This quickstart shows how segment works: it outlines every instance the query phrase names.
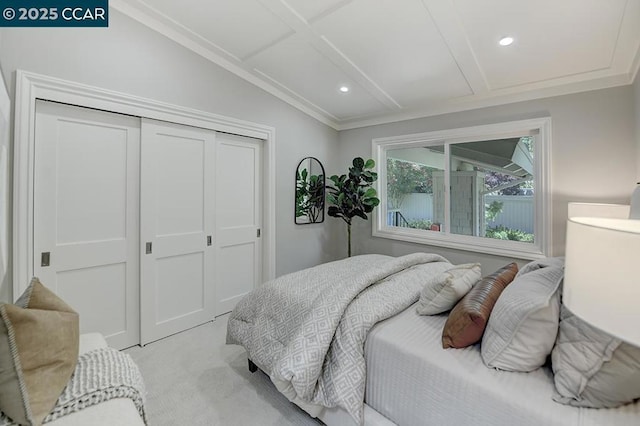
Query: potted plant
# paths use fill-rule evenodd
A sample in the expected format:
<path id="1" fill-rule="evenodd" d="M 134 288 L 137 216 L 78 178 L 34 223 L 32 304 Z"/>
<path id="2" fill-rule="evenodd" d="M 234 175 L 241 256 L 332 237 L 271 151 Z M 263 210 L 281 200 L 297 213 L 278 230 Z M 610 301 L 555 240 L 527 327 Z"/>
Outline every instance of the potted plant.
<path id="1" fill-rule="evenodd" d="M 365 162 L 362 158 L 358 157 L 352 161 L 353 166 L 349 168 L 349 175 L 334 175 L 329 178 L 334 185 L 327 185 L 327 201 L 329 205 L 327 213 L 330 216 L 343 219 L 347 225 L 348 247 L 348 256 L 351 257 L 351 228 L 352 220 L 355 216 L 368 220 L 367 214 L 372 212 L 375 207 L 379 205 L 380 201 L 377 197 L 376 190 L 371 186 L 377 179 L 377 174 L 371 170 L 376 166 L 374 160 L 370 159 Z"/>

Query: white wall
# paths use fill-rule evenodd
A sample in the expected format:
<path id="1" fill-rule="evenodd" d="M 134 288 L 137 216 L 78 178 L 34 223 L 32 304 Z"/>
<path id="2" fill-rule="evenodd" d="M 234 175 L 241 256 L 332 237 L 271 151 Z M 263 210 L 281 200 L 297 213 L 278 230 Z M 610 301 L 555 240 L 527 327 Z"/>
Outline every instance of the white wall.
<path id="1" fill-rule="evenodd" d="M 110 28 L 73 29 L 69 28 L 5 28 L 0 31 L 0 65 L 12 98 L 15 90 L 15 70 L 20 69 L 210 112 L 276 127 L 276 159 L 277 175 L 276 192 L 277 218 L 276 251 L 276 273 L 279 275 L 333 259 L 336 252 L 331 234 L 336 225 L 331 220 L 321 224 L 296 226 L 293 219 L 294 171 L 299 160 L 306 156 L 315 156 L 323 162 L 328 174 L 334 173 L 338 133 L 263 91 L 114 10 L 110 10 Z M 7 287 L 11 285 L 5 282 L 0 290 L 0 298 L 8 299 Z M 5 197 L 1 202 L 4 207 L 11 201 Z"/>
<path id="2" fill-rule="evenodd" d="M 640 182 L 640 76 L 640 71 L 636 76 L 633 86 L 634 90 L 634 106 L 635 116 L 634 114 L 635 122 L 636 140 L 637 148 L 636 146 L 637 156 L 637 166 L 636 179 L 639 184 Z"/>
<path id="3" fill-rule="evenodd" d="M 9 157 L 11 153 L 9 136 L 10 120 L 10 99 L 4 83 L 0 78 L 0 300 L 9 300 L 11 296 L 10 290 L 9 279 L 11 273 L 9 251 L 9 243 L 10 223 L 9 219 L 10 211 L 9 207 L 10 187 L 10 162 Z"/>
<path id="4" fill-rule="evenodd" d="M 376 138 L 547 116 L 552 117 L 552 149 L 551 180 L 553 209 L 552 225 L 553 233 L 553 255 L 560 255 L 564 253 L 567 207 L 568 201 L 627 203 L 635 186 L 638 161 L 638 142 L 636 138 L 636 120 L 638 116 L 634 111 L 634 92 L 631 86 L 621 87 L 482 109 L 357 129 L 340 132 L 340 162 L 344 169 L 353 156 L 371 157 L 371 139 Z M 510 259 L 469 252 L 451 250 L 371 237 L 371 221 L 366 222 L 355 218 L 353 233 L 355 254 L 378 253 L 399 255 L 415 251 L 429 251 L 441 253 L 454 263 L 481 261 L 484 273 L 490 272 L 505 264 Z"/>

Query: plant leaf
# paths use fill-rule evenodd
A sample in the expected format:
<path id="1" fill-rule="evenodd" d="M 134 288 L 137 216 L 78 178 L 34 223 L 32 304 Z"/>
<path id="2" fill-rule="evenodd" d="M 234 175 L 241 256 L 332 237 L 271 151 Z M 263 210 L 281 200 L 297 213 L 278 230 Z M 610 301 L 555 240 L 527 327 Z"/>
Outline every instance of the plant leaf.
<path id="1" fill-rule="evenodd" d="M 376 190 L 373 188 L 368 188 L 364 194 L 364 197 L 370 198 L 371 197 L 375 197 L 376 195 Z"/>

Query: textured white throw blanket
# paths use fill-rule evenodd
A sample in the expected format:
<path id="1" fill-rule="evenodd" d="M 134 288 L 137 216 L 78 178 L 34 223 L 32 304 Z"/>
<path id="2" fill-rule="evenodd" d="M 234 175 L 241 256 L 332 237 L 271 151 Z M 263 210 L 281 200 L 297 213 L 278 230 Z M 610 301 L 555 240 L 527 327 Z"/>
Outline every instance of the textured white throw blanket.
<path id="1" fill-rule="evenodd" d="M 263 369 L 282 393 L 313 415 L 319 414 L 321 408 L 339 406 L 348 411 L 358 424 L 362 423 L 366 368 L 364 357 L 364 344 L 368 331 L 378 322 L 396 314 L 415 302 L 426 279 L 451 267 L 447 260 L 436 254 L 417 253 L 397 258 L 379 255 L 364 255 L 322 265 L 280 277 L 263 285 L 249 294 L 237 305 L 228 322 L 227 342 L 245 346 L 250 359 Z"/>
<path id="2" fill-rule="evenodd" d="M 101 348 L 86 353 L 80 356 L 75 370 L 68 384 L 58 399 L 52 412 L 44 419 L 43 423 L 47 423 L 69 414 L 114 398 L 131 398 L 146 425 L 146 417 L 144 407 L 145 388 L 138 368 L 129 355 L 118 351 L 112 348 Z M 15 426 L 14 422 L 2 413 L 0 413 L 0 426 Z"/>

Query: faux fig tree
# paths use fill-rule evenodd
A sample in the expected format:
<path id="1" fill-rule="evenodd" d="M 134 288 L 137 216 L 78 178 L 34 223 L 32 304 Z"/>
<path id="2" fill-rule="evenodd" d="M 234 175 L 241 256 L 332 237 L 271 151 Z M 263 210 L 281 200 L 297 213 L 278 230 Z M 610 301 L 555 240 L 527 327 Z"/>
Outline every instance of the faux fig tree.
<path id="1" fill-rule="evenodd" d="M 376 190 L 371 186 L 377 179 L 377 173 L 371 170 L 376 166 L 374 160 L 370 159 L 365 162 L 362 158 L 358 157 L 353 160 L 352 165 L 349 169 L 348 175 L 334 175 L 329 178 L 333 185 L 327 185 L 327 201 L 329 205 L 327 213 L 330 216 L 343 219 L 347 225 L 348 247 L 348 256 L 351 257 L 351 225 L 353 217 L 359 217 L 365 220 L 369 220 L 367 214 L 372 212 L 375 207 L 379 205 L 380 201 L 377 197 Z"/>

